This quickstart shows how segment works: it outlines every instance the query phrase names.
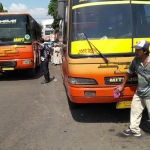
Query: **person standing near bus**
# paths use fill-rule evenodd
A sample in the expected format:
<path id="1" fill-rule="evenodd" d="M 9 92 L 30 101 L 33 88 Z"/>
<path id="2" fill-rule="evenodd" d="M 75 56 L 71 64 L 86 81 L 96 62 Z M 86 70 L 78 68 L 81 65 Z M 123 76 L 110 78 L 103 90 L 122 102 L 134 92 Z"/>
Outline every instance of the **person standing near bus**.
<path id="1" fill-rule="evenodd" d="M 40 38 L 39 42 L 35 42 L 38 44 L 40 52 L 41 62 L 42 67 L 43 71 L 43 74 L 45 79 L 42 83 L 41 81 L 41 84 L 45 84 L 50 82 L 49 67 L 48 68 L 49 64 L 49 60 L 50 50 L 47 44 L 44 44 L 44 39 L 42 38 Z"/>
<path id="2" fill-rule="evenodd" d="M 60 65 L 62 63 L 62 59 L 61 48 L 59 44 L 55 43 L 54 42 L 54 47 L 53 58 L 53 62 L 55 66 Z"/>
<path id="3" fill-rule="evenodd" d="M 54 43 L 52 42 L 50 46 L 51 52 L 51 64 L 53 64 L 53 55 L 54 47 Z"/>
<path id="4" fill-rule="evenodd" d="M 138 85 L 135 93 L 132 100 L 130 116 L 130 124 L 129 129 L 123 131 L 123 134 L 127 136 L 131 136 L 129 135 L 136 136 L 141 136 L 140 130 L 139 126 L 141 121 L 142 115 L 142 113 L 145 107 L 147 108 L 149 117 L 150 119 L 150 63 L 149 48 L 149 44 L 148 42 L 144 40 L 140 40 L 133 48 L 135 48 L 135 57 L 132 61 L 121 85 L 118 87 L 117 92 L 120 92 L 124 90 L 125 85 L 131 74 L 132 74 L 136 72 L 137 73 L 138 81 Z"/>

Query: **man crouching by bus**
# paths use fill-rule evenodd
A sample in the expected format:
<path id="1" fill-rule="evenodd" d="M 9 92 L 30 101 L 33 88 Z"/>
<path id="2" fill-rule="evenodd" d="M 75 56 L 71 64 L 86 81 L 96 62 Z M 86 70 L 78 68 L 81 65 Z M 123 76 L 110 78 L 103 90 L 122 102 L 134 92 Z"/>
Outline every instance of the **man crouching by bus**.
<path id="1" fill-rule="evenodd" d="M 45 79 L 42 83 L 41 81 L 41 84 L 45 84 L 50 82 L 49 71 L 49 66 L 48 68 L 49 62 L 50 48 L 49 50 L 48 45 L 44 44 L 44 39 L 42 38 L 41 37 L 38 43 L 37 41 L 34 43 L 37 43 L 39 47 L 40 52 L 41 62 L 43 73 Z"/>

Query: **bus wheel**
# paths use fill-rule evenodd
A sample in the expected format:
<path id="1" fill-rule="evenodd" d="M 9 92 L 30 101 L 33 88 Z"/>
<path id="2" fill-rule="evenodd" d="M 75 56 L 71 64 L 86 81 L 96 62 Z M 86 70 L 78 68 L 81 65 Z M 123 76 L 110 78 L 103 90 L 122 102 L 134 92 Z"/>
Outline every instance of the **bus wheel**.
<path id="1" fill-rule="evenodd" d="M 30 77 L 34 77 L 35 75 L 35 68 L 31 68 L 29 69 L 28 70 L 28 76 Z"/>
<path id="2" fill-rule="evenodd" d="M 68 96 L 67 97 L 70 110 L 71 109 L 75 109 L 79 107 L 79 104 L 75 103 L 70 100 Z"/>

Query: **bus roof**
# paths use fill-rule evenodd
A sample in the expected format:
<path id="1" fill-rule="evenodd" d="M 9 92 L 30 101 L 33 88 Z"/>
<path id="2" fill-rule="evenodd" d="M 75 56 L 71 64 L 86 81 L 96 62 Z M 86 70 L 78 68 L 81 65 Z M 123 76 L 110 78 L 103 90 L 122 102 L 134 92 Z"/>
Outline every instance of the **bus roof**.
<path id="1" fill-rule="evenodd" d="M 27 12 L 3 12 L 5 13 L 0 13 L 0 15 L 11 15 L 18 14 L 22 14 L 31 15 Z"/>

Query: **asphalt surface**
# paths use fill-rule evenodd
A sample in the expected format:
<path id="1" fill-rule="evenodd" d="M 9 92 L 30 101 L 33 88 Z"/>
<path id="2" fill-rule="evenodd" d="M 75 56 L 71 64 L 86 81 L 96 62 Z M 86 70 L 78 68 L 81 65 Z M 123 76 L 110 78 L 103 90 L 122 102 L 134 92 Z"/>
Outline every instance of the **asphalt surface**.
<path id="1" fill-rule="evenodd" d="M 77 109 L 69 109 L 65 89 L 62 80 L 60 66 L 54 66 L 50 64 L 50 74 L 53 81 L 48 84 L 40 85 L 43 80 L 42 72 L 39 68 L 35 77 L 31 79 L 27 77 L 25 72 L 15 72 L 8 74 L 0 75 L 0 150 L 123 150 L 121 149 L 130 150 L 150 150 L 150 128 L 146 125 L 147 115 L 146 109 L 143 115 L 142 121 L 140 126 L 142 130 L 142 137 L 138 138 L 134 137 L 125 137 L 122 133 L 123 130 L 128 128 L 129 122 L 130 109 L 119 110 L 115 109 L 115 104 L 83 104 Z"/>

